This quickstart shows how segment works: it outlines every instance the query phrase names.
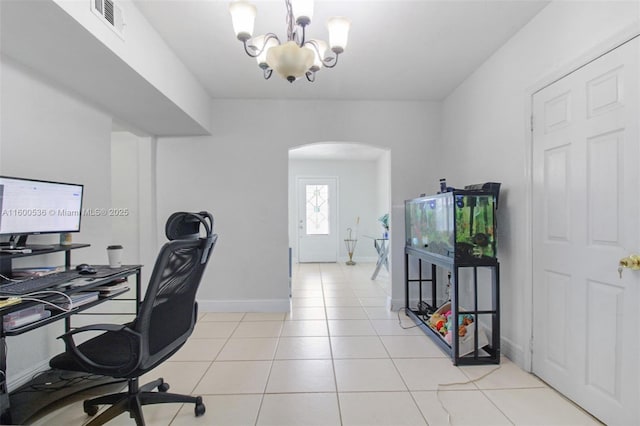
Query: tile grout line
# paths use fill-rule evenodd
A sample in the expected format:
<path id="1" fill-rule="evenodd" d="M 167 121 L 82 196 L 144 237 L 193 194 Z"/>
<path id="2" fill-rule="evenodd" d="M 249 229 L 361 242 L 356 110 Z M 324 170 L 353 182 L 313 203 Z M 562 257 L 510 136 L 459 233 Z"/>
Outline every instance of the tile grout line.
<path id="1" fill-rule="evenodd" d="M 257 426 L 266 394 L 266 392 L 272 372 L 278 347 L 279 347 L 280 341 L 284 327 L 285 320 L 283 320 L 277 338 L 276 346 L 272 356 L 271 362 L 265 383 L 256 414 L 256 418 L 254 426 Z M 291 301 L 290 304 L 290 311 L 291 309 Z"/>
<path id="2" fill-rule="evenodd" d="M 489 389 L 480 389 L 479 387 L 479 390 L 484 397 L 488 400 L 489 400 L 492 405 L 513 425 L 517 424 L 496 404 L 496 402 L 485 393 L 485 390 L 491 390 Z"/>
<path id="3" fill-rule="evenodd" d="M 340 425 L 344 425 L 342 414 L 342 410 L 340 402 L 335 364 L 332 341 L 331 338 L 332 336 L 330 331 L 329 326 L 326 303 L 325 302 L 325 296 L 324 281 L 321 273 L 320 275 L 322 296 L 324 309 L 325 319 L 325 326 L 327 330 L 327 336 L 329 345 L 333 375 L 335 390 L 335 394 L 339 417 Z"/>
<path id="4" fill-rule="evenodd" d="M 225 338 L 225 342 L 220 349 L 214 358 L 210 361 L 208 366 L 200 377 L 195 384 L 189 394 L 196 396 L 195 391 L 202 381 L 206 375 L 212 367 L 215 361 L 237 328 L 244 317 L 245 313 L 241 316 L 236 325 L 229 335 Z M 171 420 L 168 424 L 169 426 L 175 421 L 181 410 L 185 404 L 183 403 L 178 410 Z M 204 323 L 207 321 L 201 321 L 202 318 L 204 318 L 204 314 L 196 323 L 200 322 Z M 203 362 L 201 361 L 190 361 L 193 362 Z"/>

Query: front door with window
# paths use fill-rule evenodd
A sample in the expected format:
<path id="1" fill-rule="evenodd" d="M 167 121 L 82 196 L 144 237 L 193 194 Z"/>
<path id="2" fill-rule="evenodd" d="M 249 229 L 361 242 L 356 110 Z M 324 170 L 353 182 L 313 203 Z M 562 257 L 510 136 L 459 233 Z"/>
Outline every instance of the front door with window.
<path id="1" fill-rule="evenodd" d="M 297 178 L 298 214 L 298 262 L 337 262 L 337 231 L 336 227 L 337 207 L 337 177 L 325 177 L 321 178 Z"/>

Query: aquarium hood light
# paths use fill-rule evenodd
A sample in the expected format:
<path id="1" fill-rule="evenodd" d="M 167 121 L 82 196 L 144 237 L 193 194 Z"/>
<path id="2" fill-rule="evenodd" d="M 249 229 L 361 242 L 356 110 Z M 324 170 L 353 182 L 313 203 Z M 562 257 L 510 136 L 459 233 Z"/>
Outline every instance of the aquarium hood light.
<path id="1" fill-rule="evenodd" d="M 332 68 L 337 65 L 338 56 L 343 53 L 346 47 L 351 21 L 346 17 L 333 17 L 328 20 L 327 25 L 329 32 L 329 45 L 325 41 L 312 39 L 306 40 L 306 28 L 310 24 L 313 13 L 313 0 L 285 0 L 286 11 L 287 37 L 286 41 L 282 42 L 275 33 L 268 33 L 253 37 L 253 30 L 256 13 L 256 7 L 245 0 L 234 0 L 229 6 L 233 25 L 236 36 L 243 44 L 245 52 L 251 57 L 256 58 L 258 65 L 263 71 L 264 78 L 269 80 L 274 70 L 282 77 L 292 83 L 297 79 L 305 76 L 309 82 L 315 81 L 315 74 L 323 67 Z M 327 52 L 329 46 L 333 56 Z"/>

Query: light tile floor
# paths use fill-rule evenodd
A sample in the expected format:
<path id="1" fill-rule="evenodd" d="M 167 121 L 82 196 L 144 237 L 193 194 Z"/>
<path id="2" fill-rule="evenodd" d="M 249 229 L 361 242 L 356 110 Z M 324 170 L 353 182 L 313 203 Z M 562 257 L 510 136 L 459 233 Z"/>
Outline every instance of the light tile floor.
<path id="1" fill-rule="evenodd" d="M 390 289 L 388 276 L 384 270 L 375 281 L 369 279 L 375 265 L 303 264 L 294 266 L 292 309 L 290 313 L 202 313 L 193 336 L 180 351 L 141 381 L 163 376 L 171 385 L 171 391 L 202 395 L 207 408 L 205 416 L 195 418 L 192 405 L 169 404 L 144 407 L 144 415 L 148 425 L 386 425 L 578 425 L 599 424 L 596 420 L 535 377 L 504 358 L 499 369 L 476 382 L 443 387 L 447 383 L 463 383 L 478 378 L 498 367 L 492 366 L 455 367 L 442 351 L 418 328 L 402 329 L 398 319 L 406 326 L 414 325 L 410 319 L 388 309 L 386 305 Z M 80 425 L 88 420 L 82 410 L 82 402 L 78 401 L 38 419 L 37 425 Z M 134 423 L 125 415 L 121 415 L 110 424 L 129 425 Z"/>

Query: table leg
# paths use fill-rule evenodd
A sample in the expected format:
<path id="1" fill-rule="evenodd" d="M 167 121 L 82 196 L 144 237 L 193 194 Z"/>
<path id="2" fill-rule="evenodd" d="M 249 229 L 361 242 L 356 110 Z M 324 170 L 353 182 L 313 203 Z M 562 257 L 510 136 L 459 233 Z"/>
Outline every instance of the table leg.
<path id="1" fill-rule="evenodd" d="M 0 411 L 0 424 L 12 424 L 10 409 L 9 396 L 7 384 L 6 367 L 6 346 L 5 337 L 1 337 L 0 340 Z"/>
<path id="2" fill-rule="evenodd" d="M 376 265 L 374 272 L 370 280 L 374 280 L 376 279 L 382 265 L 384 265 L 388 272 L 388 245 L 384 240 L 379 246 L 376 240 L 374 244 L 379 256 Z"/>

